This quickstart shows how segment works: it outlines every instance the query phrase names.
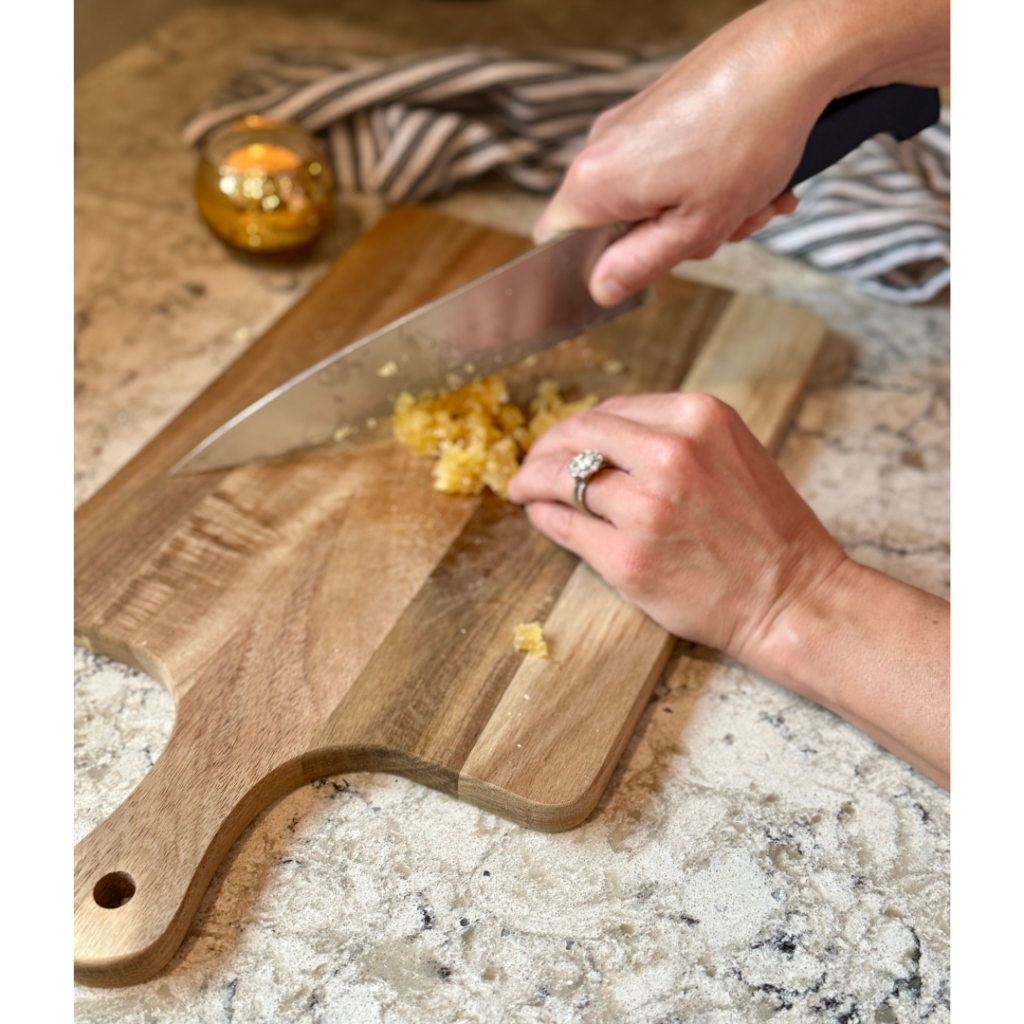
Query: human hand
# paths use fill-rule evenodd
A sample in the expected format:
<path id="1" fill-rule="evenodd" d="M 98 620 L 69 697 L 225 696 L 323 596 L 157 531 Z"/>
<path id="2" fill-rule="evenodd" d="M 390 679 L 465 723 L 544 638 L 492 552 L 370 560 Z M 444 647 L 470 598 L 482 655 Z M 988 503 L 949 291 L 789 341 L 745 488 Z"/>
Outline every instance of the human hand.
<path id="1" fill-rule="evenodd" d="M 611 306 L 660 278 L 682 260 L 708 258 L 726 241 L 738 241 L 765 226 L 774 215 L 794 212 L 797 200 L 786 190 L 815 122 L 832 99 L 860 89 L 895 82 L 938 86 L 948 81 L 949 0 L 768 0 L 716 32 L 635 97 L 605 113 L 594 123 L 587 144 L 569 167 L 563 183 L 534 228 L 537 243 L 567 230 L 624 222 L 634 227 L 604 252 L 591 272 L 590 291 L 600 305 Z"/>
<path id="2" fill-rule="evenodd" d="M 562 184 L 534 229 L 538 243 L 566 230 L 618 222 L 635 225 L 602 255 L 591 276 L 591 292 L 598 303 L 611 306 L 657 280 L 683 259 L 709 258 L 725 240 L 739 241 L 763 227 L 774 215 L 793 212 L 798 202 L 785 187 L 798 164 L 808 135 L 832 95 L 814 80 L 815 65 L 803 50 L 812 40 L 799 41 L 756 9 L 717 32 L 636 97 L 602 114 L 593 125 L 587 146 L 576 156 Z"/>
<path id="3" fill-rule="evenodd" d="M 949 788 L 949 603 L 857 563 L 845 555 L 732 408 L 707 395 L 676 393 L 617 397 L 557 424 L 538 438 L 507 488 L 510 501 L 525 505 L 532 524 L 556 543 L 579 555 L 624 597 L 673 634 L 723 650 L 767 678 L 833 710 L 943 787 Z M 597 473 L 585 488 L 587 512 L 575 509 L 568 463 L 579 451 L 597 449 L 614 468 Z"/>
<path id="4" fill-rule="evenodd" d="M 535 442 L 508 488 L 510 501 L 525 505 L 532 524 L 555 542 L 579 555 L 623 596 L 672 633 L 720 649 L 757 668 L 768 667 L 759 653 L 781 611 L 826 582 L 847 558 L 732 408 L 707 395 L 677 393 L 616 397 L 552 427 Z M 614 468 L 600 471 L 587 485 L 585 500 L 590 513 L 575 509 L 567 463 L 579 450 L 596 448 Z"/>

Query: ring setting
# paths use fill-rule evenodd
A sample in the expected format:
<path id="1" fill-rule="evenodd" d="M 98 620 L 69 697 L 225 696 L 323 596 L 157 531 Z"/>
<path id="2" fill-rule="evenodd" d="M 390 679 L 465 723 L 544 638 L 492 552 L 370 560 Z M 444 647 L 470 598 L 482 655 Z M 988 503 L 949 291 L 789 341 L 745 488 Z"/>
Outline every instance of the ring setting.
<path id="1" fill-rule="evenodd" d="M 603 456 L 595 450 L 584 450 L 572 458 L 568 464 L 567 471 L 574 481 L 574 500 L 577 508 L 589 512 L 584 503 L 585 490 L 588 482 L 606 464 Z"/>

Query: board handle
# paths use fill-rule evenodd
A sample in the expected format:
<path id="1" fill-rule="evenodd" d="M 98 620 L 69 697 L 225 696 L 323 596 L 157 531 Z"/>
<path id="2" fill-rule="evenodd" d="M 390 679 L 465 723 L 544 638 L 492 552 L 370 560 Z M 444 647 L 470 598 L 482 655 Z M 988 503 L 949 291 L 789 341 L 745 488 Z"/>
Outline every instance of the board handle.
<path id="1" fill-rule="evenodd" d="M 150 977 L 170 960 L 184 938 L 215 871 L 241 832 L 266 805 L 303 782 L 300 758 L 277 767 L 261 763 L 261 750 L 269 749 L 219 698 L 219 686 L 204 700 L 198 686 L 183 696 L 167 748 L 126 801 L 75 847 L 74 962 L 76 981 L 93 986 L 133 985 Z"/>

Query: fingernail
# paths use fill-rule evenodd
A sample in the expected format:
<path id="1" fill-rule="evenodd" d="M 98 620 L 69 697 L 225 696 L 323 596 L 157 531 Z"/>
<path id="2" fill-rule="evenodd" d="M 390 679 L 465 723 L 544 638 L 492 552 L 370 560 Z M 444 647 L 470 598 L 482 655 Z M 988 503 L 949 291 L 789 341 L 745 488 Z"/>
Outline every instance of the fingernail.
<path id="1" fill-rule="evenodd" d="M 604 277 L 593 282 L 591 290 L 595 302 L 604 307 L 613 307 L 629 296 L 629 291 L 621 285 L 619 281 L 612 277 Z"/>

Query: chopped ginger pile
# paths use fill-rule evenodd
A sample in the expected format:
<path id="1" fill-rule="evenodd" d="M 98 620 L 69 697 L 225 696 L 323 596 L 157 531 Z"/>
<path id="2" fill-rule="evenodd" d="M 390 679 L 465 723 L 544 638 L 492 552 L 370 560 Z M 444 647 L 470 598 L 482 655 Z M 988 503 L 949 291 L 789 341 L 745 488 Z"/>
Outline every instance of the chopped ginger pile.
<path id="1" fill-rule="evenodd" d="M 518 625 L 514 627 L 513 643 L 516 650 L 525 652 L 543 658 L 548 658 L 548 648 L 544 638 L 541 625 L 535 622 Z"/>
<path id="2" fill-rule="evenodd" d="M 450 393 L 423 393 L 417 398 L 404 391 L 396 401 L 393 419 L 395 437 L 421 455 L 438 457 L 433 472 L 435 489 L 451 494 L 479 495 L 486 486 L 503 498 L 507 498 L 507 485 L 533 441 L 551 426 L 575 413 L 592 407 L 598 399 L 591 395 L 579 401 L 568 403 L 561 398 L 556 381 L 544 379 L 529 407 L 530 419 L 515 405 L 511 404 L 503 377 L 497 373 L 464 386 Z"/>

